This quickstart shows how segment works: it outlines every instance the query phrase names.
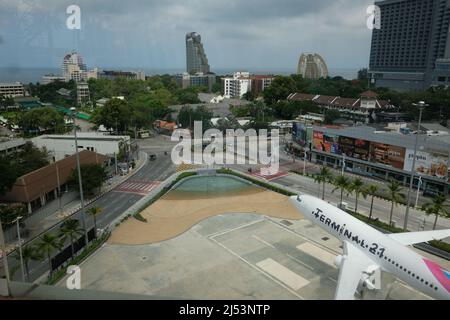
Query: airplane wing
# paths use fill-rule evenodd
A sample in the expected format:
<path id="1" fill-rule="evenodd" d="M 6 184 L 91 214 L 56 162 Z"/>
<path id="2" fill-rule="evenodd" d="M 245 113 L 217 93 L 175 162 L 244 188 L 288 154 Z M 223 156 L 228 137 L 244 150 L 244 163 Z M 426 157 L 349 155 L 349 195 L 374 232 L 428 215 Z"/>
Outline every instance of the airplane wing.
<path id="1" fill-rule="evenodd" d="M 335 294 L 335 300 L 354 300 L 354 296 L 359 283 L 362 278 L 363 272 L 367 270 L 369 266 L 377 265 L 370 258 L 350 243 L 344 241 L 344 253 L 342 262 L 339 269 L 339 276 L 337 288 Z"/>
<path id="2" fill-rule="evenodd" d="M 406 246 L 409 245 L 414 245 L 412 244 L 427 242 L 433 240 L 438 240 L 450 237 L 450 228 L 445 230 L 424 231 L 418 232 L 411 232 L 397 233 L 389 234 L 388 236 Z"/>

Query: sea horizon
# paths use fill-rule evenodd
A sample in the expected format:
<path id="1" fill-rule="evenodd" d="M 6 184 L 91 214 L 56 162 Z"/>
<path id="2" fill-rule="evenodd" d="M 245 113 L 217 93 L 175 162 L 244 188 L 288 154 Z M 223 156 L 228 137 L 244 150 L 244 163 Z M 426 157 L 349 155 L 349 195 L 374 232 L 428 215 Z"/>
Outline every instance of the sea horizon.
<path id="1" fill-rule="evenodd" d="M 50 74 L 61 75 L 61 69 L 49 67 L 36 68 L 0 67 L 0 82 L 20 82 L 24 84 L 42 82 L 42 76 Z M 253 74 L 284 75 L 285 76 L 295 74 L 296 70 L 293 68 L 218 68 L 211 71 L 219 76 L 232 74 L 237 71 L 247 71 Z M 138 71 L 143 71 L 146 76 L 169 74 L 172 75 L 179 74 L 185 72 L 185 68 L 163 68 L 159 69 L 128 67 L 105 67 L 98 69 L 107 70 Z M 348 80 L 352 80 L 357 78 L 357 73 L 362 68 L 329 68 L 330 77 L 340 76 Z"/>

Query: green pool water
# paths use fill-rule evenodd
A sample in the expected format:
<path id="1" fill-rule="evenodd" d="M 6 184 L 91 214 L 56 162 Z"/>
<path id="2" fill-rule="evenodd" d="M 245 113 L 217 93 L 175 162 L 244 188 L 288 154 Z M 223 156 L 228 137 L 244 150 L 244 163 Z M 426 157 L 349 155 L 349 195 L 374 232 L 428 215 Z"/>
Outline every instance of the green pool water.
<path id="1" fill-rule="evenodd" d="M 171 198 L 176 197 L 176 198 L 189 196 L 192 197 L 215 196 L 235 194 L 240 194 L 260 190 L 251 184 L 235 178 L 227 176 L 219 176 L 194 176 L 183 181 L 169 193 Z"/>

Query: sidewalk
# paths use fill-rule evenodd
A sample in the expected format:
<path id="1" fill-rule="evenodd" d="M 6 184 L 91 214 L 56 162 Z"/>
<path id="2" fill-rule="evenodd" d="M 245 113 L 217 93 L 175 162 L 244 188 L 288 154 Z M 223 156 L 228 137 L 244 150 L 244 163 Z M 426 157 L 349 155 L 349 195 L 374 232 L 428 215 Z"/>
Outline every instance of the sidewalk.
<path id="1" fill-rule="evenodd" d="M 21 236 L 22 243 L 26 243 L 28 240 L 32 239 L 68 217 L 69 217 L 81 209 L 81 202 L 77 196 L 77 199 L 69 202 L 62 206 L 62 210 L 59 210 L 57 200 L 53 201 L 48 205 L 51 207 L 56 207 L 55 211 L 48 213 L 44 213 L 45 217 L 42 219 L 31 219 L 34 217 L 32 216 L 26 220 L 26 229 L 29 230 L 29 234 Z M 107 181 L 102 187 L 102 192 L 93 198 L 85 200 L 85 207 L 94 202 L 104 195 L 112 190 L 136 174 L 147 162 L 148 158 L 146 152 L 141 152 L 138 160 L 135 169 L 131 170 L 129 174 L 125 176 L 117 175 Z M 6 243 L 6 252 L 9 253 L 17 248 L 19 244 L 17 240 Z"/>

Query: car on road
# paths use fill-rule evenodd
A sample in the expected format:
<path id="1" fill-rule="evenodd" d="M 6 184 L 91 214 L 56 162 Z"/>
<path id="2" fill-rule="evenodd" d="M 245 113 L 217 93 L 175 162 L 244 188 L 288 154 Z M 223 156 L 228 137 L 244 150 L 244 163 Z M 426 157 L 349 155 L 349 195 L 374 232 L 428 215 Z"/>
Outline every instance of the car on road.
<path id="1" fill-rule="evenodd" d="M 152 161 L 156 160 L 156 154 L 149 154 L 149 159 Z"/>

